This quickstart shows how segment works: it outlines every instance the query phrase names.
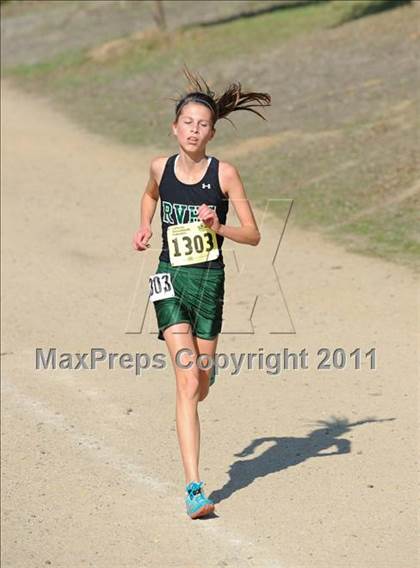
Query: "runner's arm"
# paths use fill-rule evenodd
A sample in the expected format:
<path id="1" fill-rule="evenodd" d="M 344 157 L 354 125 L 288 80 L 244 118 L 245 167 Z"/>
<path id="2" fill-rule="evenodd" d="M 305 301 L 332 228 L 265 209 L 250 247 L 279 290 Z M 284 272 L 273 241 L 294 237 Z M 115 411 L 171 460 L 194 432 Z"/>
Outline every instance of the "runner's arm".
<path id="1" fill-rule="evenodd" d="M 223 237 L 228 238 L 236 242 L 256 246 L 260 241 L 260 234 L 249 202 L 246 195 L 239 173 L 235 167 L 227 162 L 223 162 L 223 166 L 220 170 L 220 180 L 223 188 L 233 205 L 241 225 L 240 227 L 236 227 L 228 225 L 221 225 L 216 232 Z"/>
<path id="2" fill-rule="evenodd" d="M 155 158 L 151 162 L 150 166 L 149 179 L 141 200 L 140 213 L 140 226 L 151 226 L 152 221 L 156 208 L 159 197 L 159 190 L 156 175 L 156 162 L 159 160 Z"/>
<path id="3" fill-rule="evenodd" d="M 152 235 L 151 225 L 156 209 L 157 204 L 159 197 L 159 190 L 157 180 L 157 163 L 160 158 L 154 158 L 150 164 L 149 179 L 146 188 L 142 196 L 140 204 L 140 224 L 139 228 L 135 234 L 133 240 L 133 248 L 140 251 L 144 250 L 150 246 L 148 243 Z"/>

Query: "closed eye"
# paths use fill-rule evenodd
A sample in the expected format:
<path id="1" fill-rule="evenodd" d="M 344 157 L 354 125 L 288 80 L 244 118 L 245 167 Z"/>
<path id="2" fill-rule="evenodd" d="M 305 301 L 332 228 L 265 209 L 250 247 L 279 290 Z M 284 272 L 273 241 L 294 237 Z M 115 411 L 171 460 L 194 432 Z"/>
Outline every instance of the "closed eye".
<path id="1" fill-rule="evenodd" d="M 200 124 L 205 127 L 208 126 L 208 123 L 205 123 L 201 122 Z M 191 121 L 184 121 L 184 124 L 190 124 L 193 122 Z"/>

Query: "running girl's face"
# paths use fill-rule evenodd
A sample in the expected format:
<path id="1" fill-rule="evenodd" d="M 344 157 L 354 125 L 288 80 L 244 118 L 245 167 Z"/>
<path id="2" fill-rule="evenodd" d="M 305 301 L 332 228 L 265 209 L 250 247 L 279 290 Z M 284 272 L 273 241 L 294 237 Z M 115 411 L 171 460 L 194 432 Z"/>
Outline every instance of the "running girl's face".
<path id="1" fill-rule="evenodd" d="M 211 110 L 205 105 L 193 102 L 188 102 L 182 109 L 177 121 L 172 124 L 173 133 L 176 136 L 181 147 L 187 151 L 192 152 L 201 152 L 205 149 L 206 145 L 213 137 L 215 133 L 213 126 Z"/>

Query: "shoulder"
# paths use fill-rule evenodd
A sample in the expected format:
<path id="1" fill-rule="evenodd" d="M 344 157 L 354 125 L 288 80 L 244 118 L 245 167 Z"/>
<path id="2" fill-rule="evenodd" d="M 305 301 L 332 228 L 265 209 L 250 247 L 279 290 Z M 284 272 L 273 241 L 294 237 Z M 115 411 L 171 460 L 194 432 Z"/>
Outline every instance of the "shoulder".
<path id="1" fill-rule="evenodd" d="M 238 169 L 234 165 L 229 162 L 219 160 L 219 179 L 221 188 L 224 193 L 228 193 L 229 189 L 238 184 L 241 184 L 241 181 Z"/>
<path id="2" fill-rule="evenodd" d="M 233 177 L 238 174 L 238 170 L 237 169 L 234 165 L 229 162 L 219 160 L 219 172 L 223 175 L 227 177 Z"/>
<path id="3" fill-rule="evenodd" d="M 158 185 L 159 185 L 169 156 L 157 156 L 152 159 L 150 165 L 150 172 L 153 177 Z"/>

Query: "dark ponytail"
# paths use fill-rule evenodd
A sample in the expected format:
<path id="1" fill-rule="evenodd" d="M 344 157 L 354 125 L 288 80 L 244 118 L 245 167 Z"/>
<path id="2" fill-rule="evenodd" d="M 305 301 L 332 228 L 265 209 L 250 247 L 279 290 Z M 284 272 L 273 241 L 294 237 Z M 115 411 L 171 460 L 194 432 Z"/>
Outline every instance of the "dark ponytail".
<path id="1" fill-rule="evenodd" d="M 194 75 L 185 65 L 183 71 L 189 82 L 189 87 L 188 92 L 177 99 L 170 99 L 176 101 L 175 112 L 175 121 L 177 120 L 184 105 L 190 102 L 198 102 L 207 106 L 213 111 L 213 127 L 217 120 L 225 118 L 234 126 L 231 120 L 227 118 L 230 113 L 241 110 L 253 112 L 266 121 L 264 116 L 257 111 L 254 107 L 259 107 L 270 106 L 271 102 L 271 97 L 268 93 L 252 92 L 243 92 L 242 87 L 240 82 L 230 84 L 223 94 L 217 96 L 200 74 Z"/>

